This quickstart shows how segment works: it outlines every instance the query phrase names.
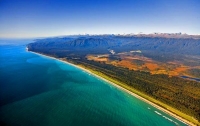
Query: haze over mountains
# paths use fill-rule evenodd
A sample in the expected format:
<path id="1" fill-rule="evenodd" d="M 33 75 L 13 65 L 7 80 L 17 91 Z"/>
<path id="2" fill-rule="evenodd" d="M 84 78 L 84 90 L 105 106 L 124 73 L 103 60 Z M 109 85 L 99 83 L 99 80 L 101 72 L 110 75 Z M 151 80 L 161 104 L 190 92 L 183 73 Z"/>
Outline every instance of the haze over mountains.
<path id="1" fill-rule="evenodd" d="M 56 50 L 56 52 L 60 52 L 64 51 L 67 53 L 76 53 L 83 52 L 80 54 L 85 55 L 88 53 L 94 53 L 98 54 L 107 53 L 109 52 L 109 49 L 115 50 L 116 53 L 124 52 L 135 50 L 141 50 L 144 52 L 148 52 L 164 54 L 172 54 L 172 53 L 188 55 L 200 55 L 200 36 L 198 35 L 191 35 L 176 33 L 178 34 L 158 33 L 153 34 L 140 34 L 134 35 L 130 34 L 122 35 L 83 35 L 77 36 L 59 37 L 43 39 L 39 39 L 34 42 L 36 43 L 32 43 L 28 45 L 29 50 L 40 51 L 44 51 L 46 52 Z"/>

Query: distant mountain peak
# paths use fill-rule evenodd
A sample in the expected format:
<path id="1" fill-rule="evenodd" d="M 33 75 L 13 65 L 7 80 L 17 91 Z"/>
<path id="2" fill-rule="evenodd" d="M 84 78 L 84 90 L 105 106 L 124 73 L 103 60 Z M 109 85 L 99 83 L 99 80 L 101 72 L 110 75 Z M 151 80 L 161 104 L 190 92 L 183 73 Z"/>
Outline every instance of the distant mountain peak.
<path id="1" fill-rule="evenodd" d="M 189 34 L 178 32 L 180 33 L 162 33 L 156 32 L 148 34 L 145 34 L 141 32 L 137 33 L 139 34 L 132 34 L 134 33 L 128 34 L 119 34 L 116 36 L 125 36 L 130 37 L 128 36 L 132 37 L 130 36 L 137 37 L 153 37 L 154 39 L 154 37 L 169 38 L 187 38 L 200 39 L 200 35 L 187 35 Z"/>

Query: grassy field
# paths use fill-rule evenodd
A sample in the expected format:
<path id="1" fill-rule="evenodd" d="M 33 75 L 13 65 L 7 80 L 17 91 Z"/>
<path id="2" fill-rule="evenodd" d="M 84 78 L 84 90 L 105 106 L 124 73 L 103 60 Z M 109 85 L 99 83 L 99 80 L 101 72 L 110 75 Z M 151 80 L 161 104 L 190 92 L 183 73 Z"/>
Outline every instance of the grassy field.
<path id="1" fill-rule="evenodd" d="M 195 62 L 199 62 L 195 59 L 187 59 L 187 63 L 188 62 L 193 63 L 193 65 L 191 65 L 185 64 L 186 61 L 174 61 L 162 62 L 154 60 L 151 58 L 145 57 L 145 56 L 141 54 L 139 55 L 135 55 L 131 53 L 125 53 L 121 54 L 115 54 L 114 58 L 108 54 L 105 54 L 104 58 L 98 55 L 89 55 L 86 57 L 88 60 L 92 60 L 98 62 L 104 62 L 107 64 L 111 64 L 117 66 L 128 68 L 131 70 L 135 70 L 146 71 L 150 72 L 152 74 L 165 74 L 171 76 L 187 76 L 196 77 L 198 78 L 200 76 L 198 71 L 200 71 L 200 67 L 198 63 Z"/>

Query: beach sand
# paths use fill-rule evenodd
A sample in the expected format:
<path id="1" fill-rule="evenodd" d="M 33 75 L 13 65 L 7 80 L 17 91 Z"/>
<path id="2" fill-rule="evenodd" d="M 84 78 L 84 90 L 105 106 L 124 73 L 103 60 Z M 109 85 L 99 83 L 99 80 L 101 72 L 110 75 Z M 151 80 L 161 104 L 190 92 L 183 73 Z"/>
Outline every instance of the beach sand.
<path id="1" fill-rule="evenodd" d="M 43 54 L 37 53 L 30 51 L 29 52 L 39 55 L 53 59 L 58 60 L 67 64 L 71 65 L 84 71 L 90 74 L 91 74 L 96 77 L 103 80 L 124 91 L 141 100 L 149 104 L 162 111 L 170 115 L 184 123 L 191 126 L 195 126 L 196 125 L 191 122 L 177 115 L 162 107 L 161 107 L 158 105 L 138 95 L 118 85 L 98 75 L 97 75 L 90 71 L 84 68 L 73 64 L 66 61 L 64 61 L 60 59 L 49 56 Z M 26 49 L 27 51 L 29 50 L 27 49 Z"/>

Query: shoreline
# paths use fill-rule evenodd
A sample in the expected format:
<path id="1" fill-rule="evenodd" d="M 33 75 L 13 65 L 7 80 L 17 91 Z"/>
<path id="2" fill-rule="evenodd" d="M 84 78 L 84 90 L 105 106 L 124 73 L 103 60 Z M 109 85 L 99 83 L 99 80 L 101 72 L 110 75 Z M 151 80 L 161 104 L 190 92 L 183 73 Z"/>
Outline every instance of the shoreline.
<path id="1" fill-rule="evenodd" d="M 151 101 L 137 94 L 132 92 L 125 88 L 120 86 L 119 85 L 114 83 L 115 82 L 111 82 L 111 81 L 104 78 L 99 75 L 96 74 L 87 69 L 77 65 L 75 65 L 69 62 L 65 61 L 61 59 L 60 59 L 50 56 L 38 53 L 32 51 L 28 51 L 28 48 L 26 48 L 27 52 L 29 52 L 33 53 L 37 55 L 40 55 L 48 58 L 57 60 L 67 64 L 73 66 L 86 72 L 93 75 L 94 76 L 112 85 L 121 90 L 122 90 L 131 95 L 134 97 L 135 97 L 141 100 L 154 107 L 171 116 L 182 122 L 187 125 L 194 126 L 196 125 L 191 122 L 174 113 L 167 109 L 162 107 L 155 103 L 154 103 Z"/>

